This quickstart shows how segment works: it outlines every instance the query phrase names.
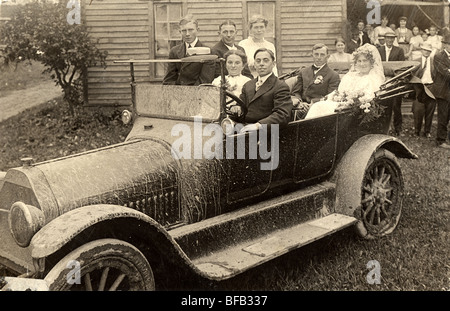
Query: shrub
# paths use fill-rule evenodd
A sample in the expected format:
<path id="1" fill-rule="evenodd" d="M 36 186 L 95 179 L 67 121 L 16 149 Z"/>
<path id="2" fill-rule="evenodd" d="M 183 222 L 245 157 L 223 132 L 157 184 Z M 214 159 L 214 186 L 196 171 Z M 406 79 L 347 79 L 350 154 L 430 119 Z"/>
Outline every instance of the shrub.
<path id="1" fill-rule="evenodd" d="M 64 92 L 64 98 L 69 104 L 72 115 L 75 107 L 83 103 L 83 74 L 87 67 L 99 65 L 106 67 L 107 52 L 99 50 L 88 34 L 87 27 L 82 24 L 68 24 L 67 17 L 69 10 L 63 2 L 57 3 L 52 3 L 45 1 L 36 1 L 24 5 L 14 13 L 11 19 L 2 29 L 2 40 L 5 45 L 4 59 L 5 63 L 32 60 L 41 61 L 45 67 L 44 73 L 48 72 L 57 84 L 61 86 Z"/>

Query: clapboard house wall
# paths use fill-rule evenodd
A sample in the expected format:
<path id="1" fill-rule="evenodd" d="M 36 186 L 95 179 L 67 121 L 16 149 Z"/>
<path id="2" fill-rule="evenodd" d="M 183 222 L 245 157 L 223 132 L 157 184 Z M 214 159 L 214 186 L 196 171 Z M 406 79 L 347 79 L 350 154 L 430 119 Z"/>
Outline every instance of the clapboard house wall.
<path id="1" fill-rule="evenodd" d="M 93 40 L 98 41 L 97 46 L 102 50 L 108 51 L 107 68 L 91 67 L 87 69 L 85 80 L 87 91 L 87 106 L 105 106 L 122 107 L 131 105 L 130 73 L 128 64 L 116 64 L 113 60 L 138 59 L 155 59 L 155 16 L 154 7 L 158 4 L 176 4 L 181 6 L 182 15 L 191 14 L 199 21 L 199 39 L 208 46 L 213 46 L 218 40 L 218 25 L 227 18 L 233 20 L 237 26 L 237 42 L 248 36 L 247 24 L 249 15 L 248 8 L 256 3 L 273 4 L 274 40 L 277 51 L 277 63 L 280 74 L 289 72 L 297 68 L 311 63 L 311 48 L 314 43 L 322 42 L 334 48 L 334 40 L 342 31 L 343 22 L 346 18 L 346 0 L 289 0 L 283 1 L 225 0 L 182 0 L 178 1 L 140 0 L 83 0 L 82 5 L 82 22 L 86 24 Z M 155 66 L 147 64 L 135 64 L 135 77 L 137 82 L 161 83 L 161 76 L 157 77 Z"/>

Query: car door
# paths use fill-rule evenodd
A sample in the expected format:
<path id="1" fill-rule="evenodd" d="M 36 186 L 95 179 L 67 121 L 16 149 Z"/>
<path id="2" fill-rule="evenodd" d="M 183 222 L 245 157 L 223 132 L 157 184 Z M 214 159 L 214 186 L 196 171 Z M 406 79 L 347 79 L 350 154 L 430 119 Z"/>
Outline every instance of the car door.
<path id="1" fill-rule="evenodd" d="M 227 159 L 227 203 L 230 204 L 260 196 L 273 186 L 277 186 L 288 182 L 292 182 L 292 169 L 294 162 L 294 154 L 296 142 L 297 126 L 290 124 L 287 128 L 267 131 L 265 135 L 259 135 L 246 133 L 228 136 L 224 142 L 227 152 L 233 155 L 233 159 Z M 231 143 L 231 139 L 234 139 L 234 150 L 230 149 Z"/>
<path id="2" fill-rule="evenodd" d="M 261 154 L 259 147 L 263 143 L 267 143 L 268 151 L 271 147 L 271 143 L 269 138 L 264 142 L 261 141 L 261 137 L 258 137 L 257 132 L 240 134 L 226 136 L 224 143 L 227 157 L 227 203 L 232 204 L 250 198 L 257 196 L 266 191 L 270 185 L 272 174 L 272 170 L 266 169 L 267 165 L 271 166 L 268 161 L 261 158 Z"/>
<path id="3" fill-rule="evenodd" d="M 329 173 L 333 168 L 336 156 L 337 130 L 337 118 L 338 114 L 331 114 L 333 115 L 324 116 L 317 118 L 298 121 L 298 130 L 297 143 L 295 155 L 295 162 L 293 170 L 294 178 L 294 182 L 303 182 L 323 176 Z"/>

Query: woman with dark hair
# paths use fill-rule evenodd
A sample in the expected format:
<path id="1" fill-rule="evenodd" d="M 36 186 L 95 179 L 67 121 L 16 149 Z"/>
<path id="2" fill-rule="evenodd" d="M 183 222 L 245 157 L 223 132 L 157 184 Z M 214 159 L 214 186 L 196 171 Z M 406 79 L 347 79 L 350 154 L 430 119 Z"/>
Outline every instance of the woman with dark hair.
<path id="1" fill-rule="evenodd" d="M 345 52 L 346 48 L 346 43 L 344 39 L 340 37 L 335 40 L 335 42 L 336 52 L 331 54 L 328 60 L 329 63 L 334 62 L 351 62 L 352 60 L 352 55 L 348 53 Z"/>
<path id="2" fill-rule="evenodd" d="M 241 74 L 244 67 L 247 62 L 247 57 L 245 53 L 240 50 L 229 50 L 224 54 L 225 64 L 228 73 L 225 77 L 227 89 L 229 91 L 237 96 L 240 96 L 242 90 L 242 86 L 251 79 Z M 221 75 L 213 80 L 212 84 L 216 86 L 220 87 L 221 83 Z"/>
<path id="3" fill-rule="evenodd" d="M 404 51 L 405 56 L 409 53 L 410 43 L 410 39 L 411 39 L 413 35 L 411 30 L 407 28 L 406 27 L 407 21 L 407 17 L 402 16 L 399 20 L 399 26 L 395 31 L 395 33 L 397 37 L 397 42 L 399 43 L 399 47 L 401 47 Z"/>

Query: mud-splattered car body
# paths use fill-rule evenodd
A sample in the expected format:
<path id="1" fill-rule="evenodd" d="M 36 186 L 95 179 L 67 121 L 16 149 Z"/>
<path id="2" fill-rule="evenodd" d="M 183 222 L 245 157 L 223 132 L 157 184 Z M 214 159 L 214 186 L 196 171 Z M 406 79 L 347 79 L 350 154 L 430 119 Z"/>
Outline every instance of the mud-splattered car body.
<path id="1" fill-rule="evenodd" d="M 46 279 L 51 289 L 60 290 L 80 286 L 90 290 L 92 281 L 80 284 L 67 282 L 71 260 L 79 261 L 82 276 L 94 279 L 94 272 L 107 266 L 116 283 L 107 285 L 115 289 L 153 289 L 158 282 L 151 271 L 163 261 L 184 266 L 204 278 L 223 280 L 350 225 L 356 225 L 362 235 L 372 237 L 388 234 L 394 229 L 400 218 L 403 181 L 396 157 L 411 158 L 417 157 L 399 140 L 387 135 L 390 119 L 389 99 L 379 99 L 386 103 L 386 113 L 375 122 L 361 123 L 360 119 L 349 111 L 343 111 L 316 119 L 291 121 L 286 128 L 280 129 L 275 141 L 270 135 L 252 140 L 248 134 L 213 135 L 210 130 L 218 127 L 228 117 L 223 113 L 227 95 L 223 89 L 209 86 L 167 86 L 133 83 L 134 105 L 134 125 L 125 142 L 99 149 L 40 163 L 25 162 L 23 167 L 10 169 L 0 182 L 0 263 L 16 273 L 28 277 Z M 403 75 L 387 90 L 406 85 L 408 75 Z M 371 216 L 375 208 L 366 206 L 381 204 L 377 215 Z M 254 149 L 263 146 L 267 152 L 258 151 L 254 157 Z M 210 157 L 213 145 L 215 157 Z"/>

